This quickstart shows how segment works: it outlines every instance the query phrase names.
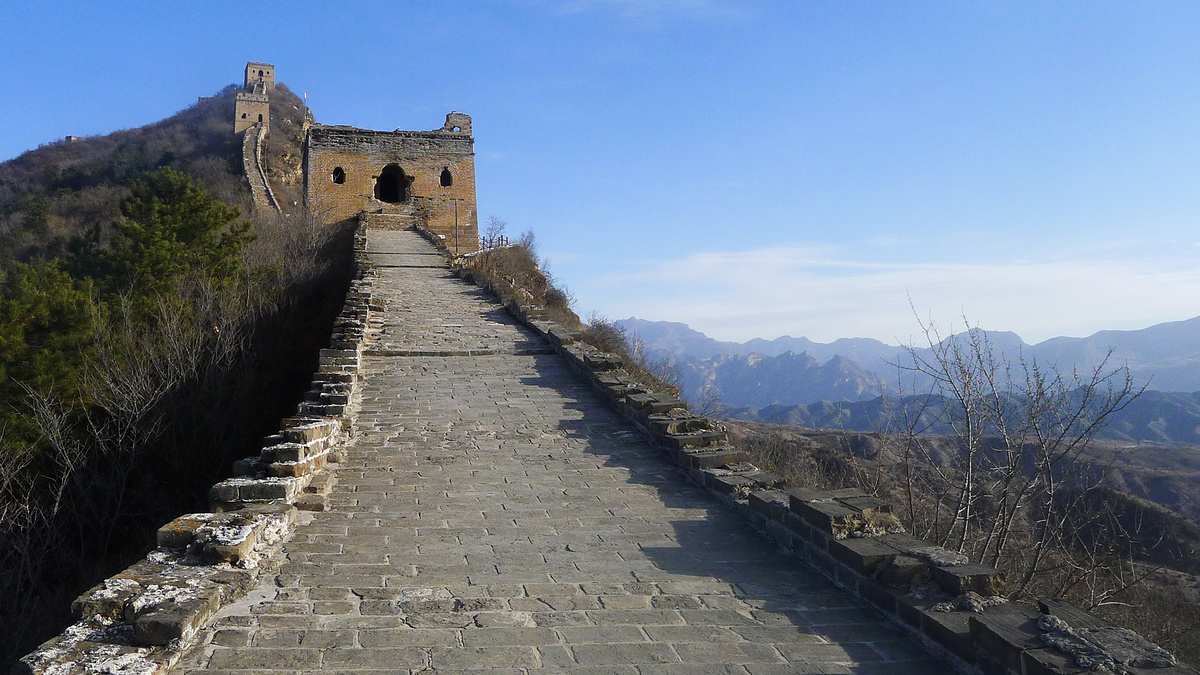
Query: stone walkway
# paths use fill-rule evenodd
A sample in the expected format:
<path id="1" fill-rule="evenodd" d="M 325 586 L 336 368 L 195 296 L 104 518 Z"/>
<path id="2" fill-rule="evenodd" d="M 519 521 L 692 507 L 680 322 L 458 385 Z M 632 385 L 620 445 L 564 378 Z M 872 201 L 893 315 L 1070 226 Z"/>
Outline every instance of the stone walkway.
<path id="1" fill-rule="evenodd" d="M 370 242 L 379 270 L 375 289 L 388 305 L 365 363 L 364 396 L 348 461 L 341 465 L 330 511 L 312 515 L 298 529 L 274 584 L 223 610 L 205 643 L 186 657 L 175 672 L 251 672 L 380 671 L 407 673 L 450 673 L 479 669 L 502 673 L 743 673 L 951 673 L 870 611 L 773 546 L 739 517 L 693 486 L 539 342 L 478 290 L 450 275 L 429 245 L 412 232 L 372 232 Z"/>

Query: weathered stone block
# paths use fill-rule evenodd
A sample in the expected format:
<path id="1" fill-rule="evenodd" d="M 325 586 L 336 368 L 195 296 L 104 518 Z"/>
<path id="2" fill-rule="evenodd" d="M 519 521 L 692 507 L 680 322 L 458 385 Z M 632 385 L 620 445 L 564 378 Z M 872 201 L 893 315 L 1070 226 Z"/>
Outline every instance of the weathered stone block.
<path id="1" fill-rule="evenodd" d="M 929 567 L 928 563 L 923 559 L 906 554 L 900 554 L 883 561 L 878 568 L 878 577 L 880 581 L 892 586 L 905 586 L 911 583 L 916 576 L 927 571 Z"/>
<path id="2" fill-rule="evenodd" d="M 758 470 L 754 470 L 741 474 L 745 477 L 754 481 L 760 489 L 771 489 L 781 487 L 787 482 L 783 476 L 770 472 Z"/>
<path id="3" fill-rule="evenodd" d="M 792 498 L 790 502 L 791 508 L 813 526 L 827 533 L 836 535 L 847 529 L 847 524 L 859 518 L 860 512 L 835 501 L 800 501 Z"/>
<path id="4" fill-rule="evenodd" d="M 859 574 L 869 576 L 873 574 L 880 565 L 891 557 L 901 554 L 898 550 L 874 538 L 864 537 L 829 541 L 828 551 L 832 557 Z"/>
<path id="5" fill-rule="evenodd" d="M 836 497 L 837 501 L 849 507 L 864 513 L 874 511 L 882 513 L 892 513 L 892 506 L 890 503 L 870 495 L 858 495 L 854 496 L 843 496 Z"/>
<path id="6" fill-rule="evenodd" d="M 724 449 L 700 450 L 686 453 L 687 466 L 691 468 L 706 469 L 718 468 L 728 465 L 748 461 L 750 457 L 746 451 L 723 448 Z"/>
<path id="7" fill-rule="evenodd" d="M 976 649 L 969 630 L 969 615 L 959 611 L 944 612 L 922 611 L 921 630 L 928 637 L 951 652 L 969 663 L 974 663 L 976 655 Z"/>
<path id="8" fill-rule="evenodd" d="M 261 518 L 255 518 L 250 514 L 238 512 L 229 514 L 221 514 L 197 529 L 195 533 L 195 539 L 200 548 L 203 558 L 210 563 L 225 562 L 236 564 L 248 558 L 251 554 L 257 541 L 257 535 L 262 529 L 265 521 Z"/>
<path id="9" fill-rule="evenodd" d="M 328 501 L 327 496 L 319 494 L 310 493 L 306 493 L 297 497 L 294 503 L 297 509 L 304 511 L 315 512 L 322 512 L 328 509 Z"/>
<path id="10" fill-rule="evenodd" d="M 711 429 L 711 422 L 708 418 L 695 416 L 683 416 L 651 415 L 647 420 L 647 425 L 653 434 L 680 434 L 701 432 Z"/>
<path id="11" fill-rule="evenodd" d="M 182 516 L 159 528 L 157 532 L 156 540 L 159 547 L 174 548 L 182 548 L 190 545 L 193 541 L 197 530 L 208 523 L 214 518 L 214 514 L 208 513 L 201 513 Z"/>
<path id="12" fill-rule="evenodd" d="M 832 490 L 819 490 L 808 488 L 799 487 L 788 490 L 789 495 L 799 501 L 829 501 L 842 498 L 861 497 L 869 496 L 866 493 L 856 488 L 847 488 Z"/>
<path id="13" fill-rule="evenodd" d="M 239 487 L 239 495 L 242 500 L 278 500 L 291 501 L 299 490 L 296 479 L 288 478 L 265 478 L 267 479 L 248 481 Z"/>
<path id="14" fill-rule="evenodd" d="M 166 646 L 174 640 L 189 641 L 201 627 L 209 621 L 219 608 L 219 602 L 209 594 L 205 594 L 153 609 L 137 617 L 134 621 L 134 634 L 133 639 L 136 644 L 151 646 Z"/>
<path id="15" fill-rule="evenodd" d="M 985 596 L 1000 595 L 1004 593 L 1003 574 L 994 568 L 976 563 L 969 563 L 964 565 L 948 566 L 931 565 L 930 569 L 934 580 L 945 590 L 954 595 L 960 595 L 968 591 L 973 591 Z"/>
<path id="16" fill-rule="evenodd" d="M 1074 628 L 1097 628 L 1109 626 L 1108 622 L 1088 612 L 1061 598 L 1041 598 L 1037 603 L 1042 614 L 1053 615 L 1061 618 Z"/>
<path id="17" fill-rule="evenodd" d="M 74 620 L 89 619 L 97 616 L 107 619 L 119 619 L 123 616 L 126 603 L 142 591 L 141 585 L 133 579 L 116 577 L 104 580 L 72 601 L 71 612 Z"/>
<path id="18" fill-rule="evenodd" d="M 585 354 L 584 361 L 589 369 L 596 371 L 608 371 L 623 368 L 623 363 L 620 357 L 614 354 L 603 352 L 589 352 Z"/>
<path id="19" fill-rule="evenodd" d="M 1072 657 L 1054 648 L 1047 647 L 1039 649 L 1029 649 L 1021 652 L 1021 672 L 1025 675 L 1073 675 L 1093 671 L 1078 666 Z"/>
<path id="20" fill-rule="evenodd" d="M 307 459 L 309 448 L 309 444 L 305 443 L 291 442 L 285 442 L 263 449 L 263 459 L 268 462 L 297 462 Z"/>
<path id="21" fill-rule="evenodd" d="M 246 479 L 231 479 L 217 483 L 210 488 L 209 495 L 210 500 L 214 502 L 231 503 L 239 501 L 240 497 L 240 488 L 244 484 Z"/>
<path id="22" fill-rule="evenodd" d="M 303 461 L 301 462 L 276 462 L 268 465 L 266 473 L 268 477 L 298 477 L 312 473 L 311 461 Z"/>
<path id="23" fill-rule="evenodd" d="M 751 509 L 771 520 L 781 520 L 783 512 L 788 508 L 788 496 L 781 492 L 768 489 L 764 489 L 753 492 L 749 495 L 749 504 Z"/>
<path id="24" fill-rule="evenodd" d="M 709 447 L 724 444 L 727 440 L 726 432 L 716 431 L 705 431 L 703 432 L 663 435 L 654 436 L 658 442 L 669 448 L 696 448 Z"/>
<path id="25" fill-rule="evenodd" d="M 318 439 L 323 438 L 330 434 L 331 430 L 327 424 L 306 424 L 298 426 L 287 428 L 282 431 L 285 440 L 291 443 L 306 444 Z"/>
<path id="26" fill-rule="evenodd" d="M 905 553 L 910 553 L 930 547 L 929 543 L 923 540 L 904 533 L 896 533 L 884 535 L 876 537 L 881 541 Z"/>
<path id="27" fill-rule="evenodd" d="M 978 646 L 1008 668 L 1020 673 L 1021 665 L 1021 653 L 1028 649 L 1039 649 L 1045 646 L 1041 638 L 1042 633 L 1037 626 L 1037 621 L 1042 615 L 1035 610 L 1015 603 L 1006 603 L 987 608 L 983 614 L 969 617 L 969 631 Z"/>
<path id="28" fill-rule="evenodd" d="M 732 495 L 736 497 L 748 497 L 751 491 L 756 485 L 754 481 L 738 475 L 725 475 L 721 476 L 714 476 L 710 479 L 712 489 L 721 494 Z"/>

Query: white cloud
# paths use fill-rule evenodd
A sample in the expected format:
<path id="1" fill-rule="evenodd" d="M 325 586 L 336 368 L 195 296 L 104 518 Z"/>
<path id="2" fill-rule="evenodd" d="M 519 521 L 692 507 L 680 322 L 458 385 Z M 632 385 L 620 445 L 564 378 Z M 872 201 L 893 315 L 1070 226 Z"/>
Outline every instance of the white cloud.
<path id="1" fill-rule="evenodd" d="M 581 306 L 617 318 L 635 315 L 644 319 L 681 321 L 716 338 L 740 340 L 789 334 L 826 342 L 841 337 L 871 337 L 893 343 L 909 341 L 918 328 L 908 298 L 923 318 L 932 317 L 941 325 L 960 324 L 962 315 L 988 330 L 1012 330 L 1031 343 L 1060 335 L 1085 336 L 1102 329 L 1132 329 L 1200 314 L 1200 266 L 1186 258 L 1167 264 L 1160 260 L 1106 258 L 1064 259 L 1034 258 L 1011 262 L 954 262 L 898 263 L 852 258 L 848 252 L 865 250 L 814 244 L 790 244 L 742 252 L 700 252 L 677 259 L 623 268 L 571 286 Z"/>

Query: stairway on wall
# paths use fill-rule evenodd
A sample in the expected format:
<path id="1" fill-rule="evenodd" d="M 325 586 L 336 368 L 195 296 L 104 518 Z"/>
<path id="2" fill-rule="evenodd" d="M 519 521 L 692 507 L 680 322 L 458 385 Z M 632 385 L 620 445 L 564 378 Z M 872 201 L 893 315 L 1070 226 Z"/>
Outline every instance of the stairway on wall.
<path id="1" fill-rule="evenodd" d="M 410 230 L 421 223 L 416 210 L 410 203 L 401 205 L 388 205 L 375 212 L 366 214 L 366 225 L 369 229 L 379 231 L 389 231 Z"/>
<path id="2" fill-rule="evenodd" d="M 692 485 L 556 355 L 538 348 L 542 339 L 520 326 L 484 292 L 453 277 L 431 246 L 410 231 L 370 231 L 373 302 L 381 302 L 364 362 L 360 413 L 329 511 L 304 516 L 274 583 L 222 611 L 203 643 L 183 659 L 176 672 L 249 670 L 447 672 L 481 669 L 498 672 L 659 673 L 849 673 L 950 672 L 860 603 L 776 548 L 740 518 Z M 392 216 L 371 215 L 368 223 L 387 222 Z"/>
<path id="3" fill-rule="evenodd" d="M 243 167 L 251 192 L 252 202 L 256 211 L 263 211 L 272 210 L 278 213 L 281 209 L 269 185 L 263 165 L 262 154 L 262 146 L 266 133 L 265 127 L 260 124 L 246 129 L 244 133 L 242 153 L 243 161 Z"/>

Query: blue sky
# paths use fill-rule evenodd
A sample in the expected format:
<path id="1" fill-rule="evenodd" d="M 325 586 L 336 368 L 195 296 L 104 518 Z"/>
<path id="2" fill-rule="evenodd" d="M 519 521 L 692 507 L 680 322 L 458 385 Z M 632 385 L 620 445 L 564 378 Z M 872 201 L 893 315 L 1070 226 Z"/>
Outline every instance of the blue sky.
<path id="1" fill-rule="evenodd" d="M 438 128 L 450 109 L 474 116 L 480 217 L 501 216 L 514 234 L 532 228 L 553 271 L 575 296 L 581 314 L 683 321 L 722 340 L 801 335 L 824 341 L 852 335 L 907 342 L 917 327 L 912 308 L 947 325 L 963 315 L 984 328 L 1016 331 L 1029 342 L 1109 328 L 1130 329 L 1200 315 L 1200 41 L 1197 3 L 903 3 L 682 0 L 347 2 L 232 3 L 23 3 L 6 7 L 0 27 L 0 160 L 66 135 L 99 134 L 156 121 L 239 79 L 246 60 L 274 62 L 279 80 L 307 96 L 318 121 L 382 129 Z"/>

